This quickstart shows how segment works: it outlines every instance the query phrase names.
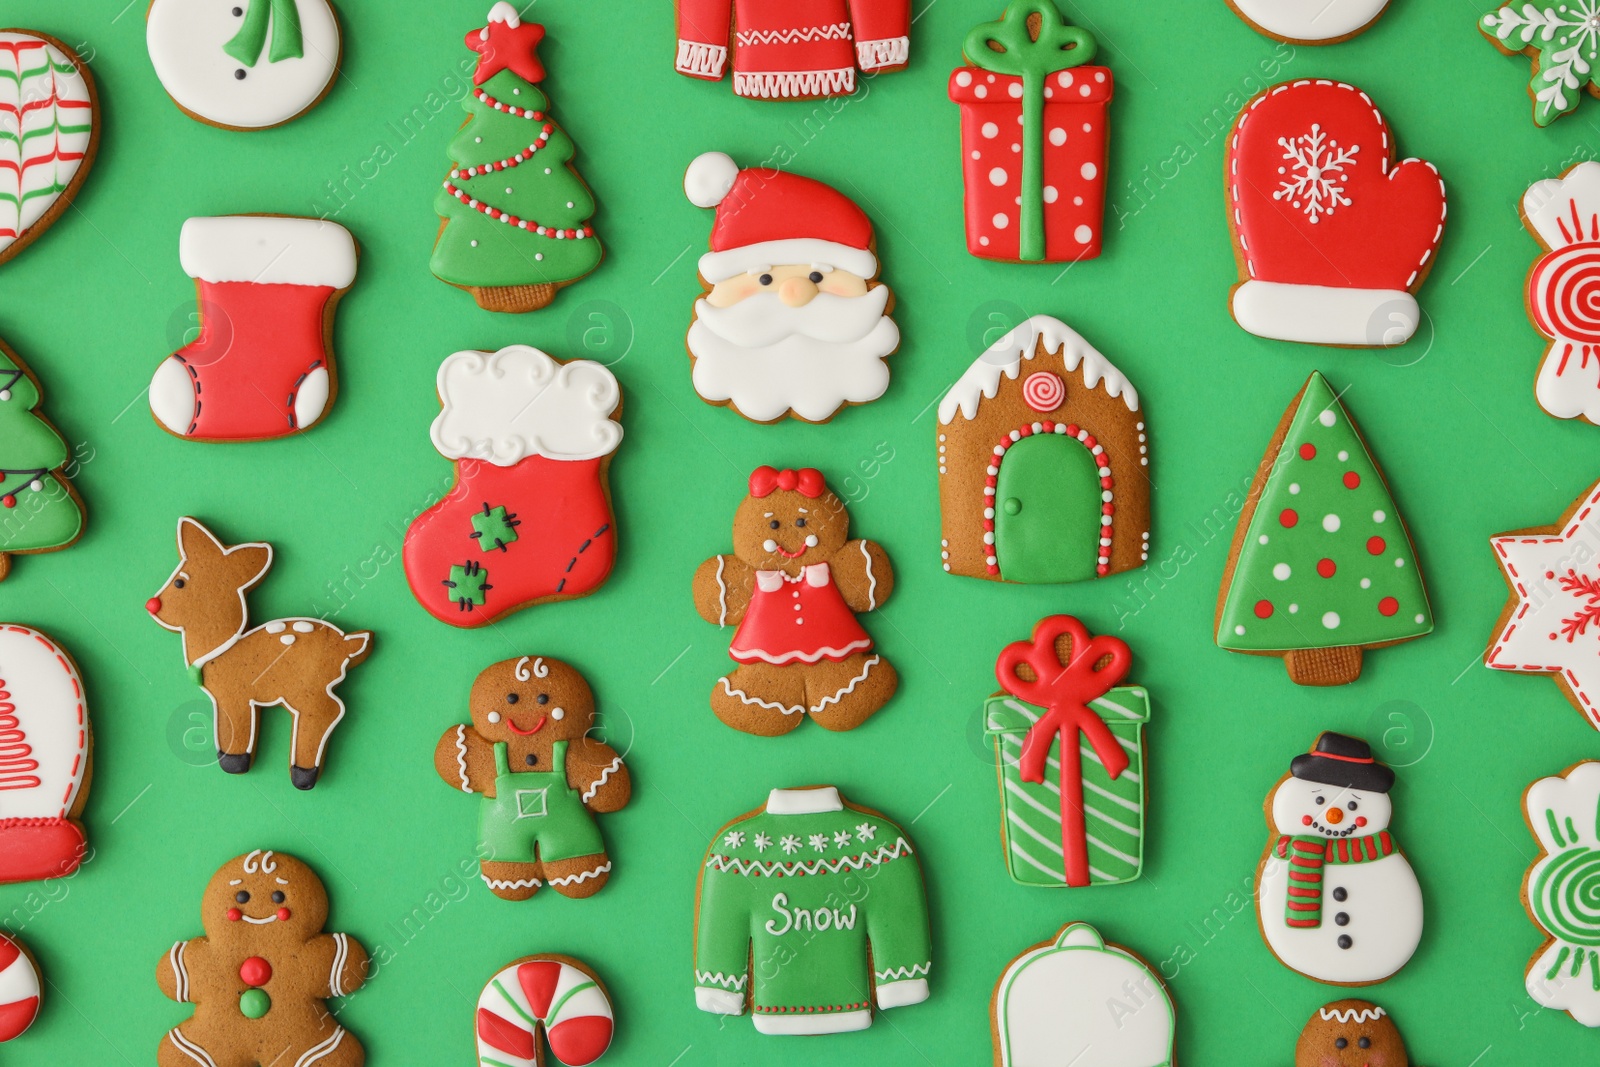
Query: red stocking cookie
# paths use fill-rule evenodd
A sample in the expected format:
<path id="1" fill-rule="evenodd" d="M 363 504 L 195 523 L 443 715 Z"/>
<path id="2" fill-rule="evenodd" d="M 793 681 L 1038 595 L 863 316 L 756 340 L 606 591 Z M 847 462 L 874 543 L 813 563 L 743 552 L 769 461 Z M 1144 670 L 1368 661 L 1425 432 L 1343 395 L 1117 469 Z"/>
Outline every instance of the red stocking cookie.
<path id="1" fill-rule="evenodd" d="M 159 960 L 155 973 L 160 990 L 173 1001 L 195 1004 L 194 1015 L 162 1038 L 157 1054 L 158 1067 L 252 1067 L 256 1064 L 307 1067 L 360 1067 L 366 1060 L 361 1042 L 337 1023 L 324 1001 L 354 992 L 366 981 L 369 959 L 365 948 L 346 933 L 324 933 L 330 903 L 322 882 L 304 862 L 280 852 L 255 850 L 223 865 L 207 884 L 201 903 L 204 936 L 174 944 Z"/>
<path id="2" fill-rule="evenodd" d="M 750 475 L 749 494 L 737 509 L 733 527 L 734 552 L 702 562 L 692 581 L 696 609 L 707 622 L 736 627 L 729 655 L 742 665 L 713 685 L 710 704 L 721 721 L 743 732 L 771 736 L 793 731 L 808 714 L 828 730 L 849 730 L 859 725 L 891 699 L 898 683 L 895 669 L 877 652 L 855 615 L 881 607 L 893 590 L 895 576 L 885 551 L 873 541 L 849 539 L 849 516 L 843 501 L 828 489 L 819 470 L 778 470 L 764 465 Z"/>
<path id="3" fill-rule="evenodd" d="M 42 991 L 40 976 L 37 964 L 25 946 L 13 938 L 0 933 L 0 1044 L 21 1036 L 31 1026 L 39 1014 Z"/>
<path id="4" fill-rule="evenodd" d="M 611 1000 L 603 983 L 586 965 L 568 955 L 542 954 L 519 958 L 492 977 L 477 1002 L 476 1029 L 480 1067 L 542 1067 L 545 1061 L 539 1033 L 556 1061 L 566 1067 L 584 1067 L 598 1060 L 609 1048 L 615 1027 Z"/>
<path id="5" fill-rule="evenodd" d="M 90 774 L 92 740 L 80 674 L 71 656 L 41 632 L 19 625 L 0 624 L 0 884 L 47 879 L 76 872 L 87 847 L 83 828 L 78 819 L 86 801 Z"/>

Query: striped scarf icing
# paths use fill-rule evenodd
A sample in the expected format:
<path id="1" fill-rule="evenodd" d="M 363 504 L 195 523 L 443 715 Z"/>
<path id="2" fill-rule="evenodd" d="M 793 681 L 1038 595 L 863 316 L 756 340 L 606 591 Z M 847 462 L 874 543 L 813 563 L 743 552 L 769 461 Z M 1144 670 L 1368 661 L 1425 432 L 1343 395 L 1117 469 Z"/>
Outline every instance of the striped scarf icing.
<path id="1" fill-rule="evenodd" d="M 1286 924 L 1292 928 L 1317 928 L 1322 923 L 1322 898 L 1325 866 L 1362 863 L 1391 855 L 1396 850 L 1391 835 L 1385 830 L 1376 834 L 1352 839 L 1330 840 L 1315 836 L 1280 836 L 1273 849 L 1275 856 L 1289 861 Z"/>

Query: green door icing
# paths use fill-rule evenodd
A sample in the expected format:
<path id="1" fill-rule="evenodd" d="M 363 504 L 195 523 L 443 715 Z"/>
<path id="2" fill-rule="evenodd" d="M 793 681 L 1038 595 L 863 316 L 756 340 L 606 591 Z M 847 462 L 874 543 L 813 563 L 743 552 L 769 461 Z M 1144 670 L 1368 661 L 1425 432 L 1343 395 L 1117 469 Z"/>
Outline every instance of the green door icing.
<path id="1" fill-rule="evenodd" d="M 1026 437 L 1009 447 L 1001 461 L 997 483 L 995 529 L 996 555 L 1002 579 L 1025 583 L 1061 583 L 1095 577 L 1099 545 L 1101 489 L 1094 459 L 1077 439 L 1053 434 Z"/>

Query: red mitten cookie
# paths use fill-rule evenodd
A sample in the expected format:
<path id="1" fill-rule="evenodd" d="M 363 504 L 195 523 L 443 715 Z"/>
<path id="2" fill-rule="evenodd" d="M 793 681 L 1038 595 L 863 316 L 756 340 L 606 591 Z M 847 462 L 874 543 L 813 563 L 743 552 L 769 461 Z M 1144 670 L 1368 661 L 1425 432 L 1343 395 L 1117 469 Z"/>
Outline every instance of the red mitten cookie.
<path id="1" fill-rule="evenodd" d="M 92 739 L 81 677 L 72 657 L 45 634 L 23 626 L 0 624 L 0 884 L 53 878 L 74 873 L 87 850 L 84 828 L 78 820 L 86 801 L 92 768 Z"/>

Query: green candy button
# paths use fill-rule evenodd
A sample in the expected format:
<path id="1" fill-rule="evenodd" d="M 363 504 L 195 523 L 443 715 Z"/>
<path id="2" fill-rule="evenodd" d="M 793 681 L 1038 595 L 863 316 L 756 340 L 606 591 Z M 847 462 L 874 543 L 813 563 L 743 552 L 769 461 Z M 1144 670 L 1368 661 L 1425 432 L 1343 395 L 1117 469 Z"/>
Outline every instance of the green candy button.
<path id="1" fill-rule="evenodd" d="M 1006 514 L 1011 515 L 1017 515 L 1022 509 L 1022 503 L 1020 499 L 1013 497 L 1005 500 L 1003 504 L 1003 509 Z"/>
<path id="2" fill-rule="evenodd" d="M 268 994 L 262 989 L 250 989 L 241 994 L 239 1005 L 240 1011 L 248 1019 L 259 1019 L 267 1014 L 271 1006 L 271 1000 Z"/>

